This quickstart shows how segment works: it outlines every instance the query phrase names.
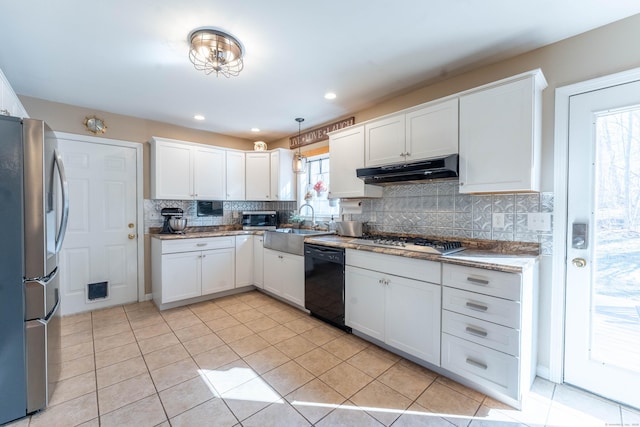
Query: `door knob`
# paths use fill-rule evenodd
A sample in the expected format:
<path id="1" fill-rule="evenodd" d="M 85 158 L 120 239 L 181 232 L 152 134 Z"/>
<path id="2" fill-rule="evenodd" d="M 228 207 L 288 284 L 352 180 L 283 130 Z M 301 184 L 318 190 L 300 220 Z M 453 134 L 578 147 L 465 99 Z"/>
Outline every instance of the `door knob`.
<path id="1" fill-rule="evenodd" d="M 587 262 L 585 259 L 581 258 L 574 258 L 572 261 L 573 265 L 577 267 L 578 268 L 582 268 L 586 266 Z"/>
<path id="2" fill-rule="evenodd" d="M 129 234 L 128 235 L 128 239 L 132 240 L 135 239 L 136 235 L 132 233 L 131 233 Z"/>

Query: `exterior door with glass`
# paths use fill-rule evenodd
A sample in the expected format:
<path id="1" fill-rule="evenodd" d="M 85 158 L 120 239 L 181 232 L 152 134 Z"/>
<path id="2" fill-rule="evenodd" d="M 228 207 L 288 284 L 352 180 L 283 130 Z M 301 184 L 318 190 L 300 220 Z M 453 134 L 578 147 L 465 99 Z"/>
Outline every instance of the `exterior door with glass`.
<path id="1" fill-rule="evenodd" d="M 564 381 L 608 398 L 636 407 L 640 407 L 640 393 L 636 390 L 640 380 L 640 82 L 634 82 L 571 96 L 569 108 L 569 152 L 566 302 Z"/>

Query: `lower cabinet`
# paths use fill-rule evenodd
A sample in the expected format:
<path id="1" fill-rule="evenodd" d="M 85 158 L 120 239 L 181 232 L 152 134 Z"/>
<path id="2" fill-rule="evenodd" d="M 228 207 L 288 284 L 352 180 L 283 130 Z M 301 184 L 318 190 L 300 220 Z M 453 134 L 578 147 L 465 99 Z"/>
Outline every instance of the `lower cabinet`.
<path id="1" fill-rule="evenodd" d="M 265 248 L 263 251 L 263 263 L 264 267 L 263 271 L 264 289 L 265 290 L 290 302 L 300 307 L 304 307 L 304 256 L 296 255 Z"/>
<path id="2" fill-rule="evenodd" d="M 163 240 L 152 238 L 152 280 L 153 300 L 160 309 L 164 304 L 176 302 L 219 292 L 235 288 L 235 237 L 216 237 L 214 238 L 202 238 L 171 240 Z"/>
<path id="3" fill-rule="evenodd" d="M 254 252 L 253 235 L 239 235 L 235 237 L 235 257 L 236 261 L 235 268 L 235 283 L 236 287 L 251 286 L 254 282 L 254 267 L 253 269 Z"/>
<path id="4" fill-rule="evenodd" d="M 264 237 L 261 235 L 254 235 L 253 244 L 253 283 L 256 287 L 260 288 L 264 288 L 264 251 Z"/>
<path id="5" fill-rule="evenodd" d="M 500 398 L 515 406 L 519 406 L 523 396 L 529 389 L 535 377 L 537 348 L 536 344 L 537 304 L 537 267 L 524 269 L 522 273 L 508 273 L 457 265 L 443 264 L 442 343 L 442 367 L 484 388 L 488 394 L 497 393 Z"/>
<path id="6" fill-rule="evenodd" d="M 345 321 L 351 328 L 383 342 L 397 349 L 435 365 L 440 365 L 440 326 L 441 304 L 440 263 L 436 262 L 366 252 L 347 250 L 347 257 L 345 295 L 346 306 Z"/>

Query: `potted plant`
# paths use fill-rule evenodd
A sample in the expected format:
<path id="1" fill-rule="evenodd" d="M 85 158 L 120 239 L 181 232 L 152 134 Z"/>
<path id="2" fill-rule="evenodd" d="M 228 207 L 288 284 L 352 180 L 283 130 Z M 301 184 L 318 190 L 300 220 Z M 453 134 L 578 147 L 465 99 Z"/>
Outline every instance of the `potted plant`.
<path id="1" fill-rule="evenodd" d="M 299 228 L 301 224 L 304 220 L 302 216 L 301 216 L 297 213 L 293 212 L 289 219 L 292 228 Z"/>

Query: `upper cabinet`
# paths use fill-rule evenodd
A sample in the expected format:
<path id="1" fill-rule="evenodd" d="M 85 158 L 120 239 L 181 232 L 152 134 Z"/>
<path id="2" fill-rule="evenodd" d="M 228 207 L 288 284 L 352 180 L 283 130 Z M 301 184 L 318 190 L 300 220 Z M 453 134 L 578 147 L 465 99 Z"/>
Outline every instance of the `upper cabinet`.
<path id="1" fill-rule="evenodd" d="M 420 108 L 365 123 L 365 167 L 417 161 L 425 159 L 457 153 L 458 149 L 458 98 L 453 98 L 442 101 L 436 101 L 426 104 Z"/>
<path id="2" fill-rule="evenodd" d="M 15 93 L 2 71 L 0 69 L 0 115 L 4 115 L 25 118 L 29 117 L 24 107 Z"/>
<path id="3" fill-rule="evenodd" d="M 479 88 L 460 96 L 460 141 L 459 180 L 461 193 L 503 192 L 516 192 L 539 191 L 540 187 L 541 116 L 541 92 L 548 85 L 540 69 Z"/>
<path id="4" fill-rule="evenodd" d="M 270 173 L 270 153 L 266 151 L 257 151 L 253 152 L 247 152 L 245 161 L 246 169 L 246 199 L 259 201 L 262 200 L 267 201 L 271 200 Z"/>
<path id="5" fill-rule="evenodd" d="M 245 151 L 226 150 L 226 185 L 227 191 L 226 196 L 226 200 L 245 200 Z"/>
<path id="6" fill-rule="evenodd" d="M 225 150 L 198 144 L 192 144 L 179 141 L 154 137 L 151 141 L 151 198 L 156 199 L 179 200 L 222 200 L 226 199 Z"/>
<path id="7" fill-rule="evenodd" d="M 270 189 L 271 200 L 288 201 L 296 201 L 296 184 L 295 175 L 292 168 L 293 158 L 293 151 L 285 149 L 276 149 L 270 151 Z"/>
<path id="8" fill-rule="evenodd" d="M 330 185 L 328 197 L 334 198 L 382 197 L 382 187 L 369 185 L 365 185 L 363 181 L 356 176 L 356 169 L 364 167 L 364 126 L 353 126 L 341 131 L 334 132 L 329 136 L 330 152 Z"/>

